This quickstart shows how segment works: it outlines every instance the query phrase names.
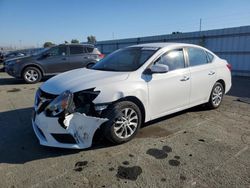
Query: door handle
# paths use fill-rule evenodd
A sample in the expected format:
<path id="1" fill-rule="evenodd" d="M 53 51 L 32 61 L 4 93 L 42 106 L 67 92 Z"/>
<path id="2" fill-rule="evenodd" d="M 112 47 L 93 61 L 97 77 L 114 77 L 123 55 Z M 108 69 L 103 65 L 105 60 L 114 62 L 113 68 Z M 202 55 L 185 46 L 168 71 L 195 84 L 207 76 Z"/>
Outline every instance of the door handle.
<path id="1" fill-rule="evenodd" d="M 208 75 L 214 75 L 215 73 L 215 71 L 209 71 Z"/>
<path id="2" fill-rule="evenodd" d="M 182 76 L 184 77 L 179 80 L 181 81 L 185 81 L 189 80 L 190 77 L 188 76 Z"/>

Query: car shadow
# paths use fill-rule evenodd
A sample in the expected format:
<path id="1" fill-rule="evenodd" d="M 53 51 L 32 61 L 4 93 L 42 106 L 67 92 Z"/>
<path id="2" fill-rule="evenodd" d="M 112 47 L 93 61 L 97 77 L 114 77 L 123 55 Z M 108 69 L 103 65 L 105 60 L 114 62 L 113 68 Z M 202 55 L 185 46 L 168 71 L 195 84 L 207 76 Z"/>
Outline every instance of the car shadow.
<path id="1" fill-rule="evenodd" d="M 14 85 L 25 84 L 25 82 L 23 80 L 14 78 L 0 78 L 0 85 Z"/>
<path id="2" fill-rule="evenodd" d="M 18 85 L 27 84 L 23 81 L 25 80 L 14 78 L 0 78 L 0 85 Z M 48 79 L 52 77 L 53 76 L 47 76 L 49 77 L 45 77 L 39 82 L 44 82 L 48 80 Z"/>
<path id="3" fill-rule="evenodd" d="M 203 105 L 199 105 L 185 110 L 181 111 L 168 115 L 155 119 L 143 124 L 141 128 L 144 128 L 160 122 L 171 119 L 184 114 L 190 112 L 196 112 L 207 111 L 211 110 L 207 108 L 205 104 L 201 104 Z"/>
<path id="4" fill-rule="evenodd" d="M 79 152 L 79 150 L 71 150 L 63 149 L 48 147 L 41 146 L 38 141 L 33 131 L 31 121 L 31 116 L 32 108 L 25 108 L 23 109 L 19 109 L 0 113 L 0 129 L 1 127 L 0 136 L 0 163 L 22 164 L 31 161 L 45 158 L 56 157 L 62 155 L 66 155 L 73 154 Z"/>
<path id="5" fill-rule="evenodd" d="M 31 122 L 31 118 L 32 108 L 25 108 L 4 112 L 0 112 L 0 129 L 1 127 L 0 136 L 0 163 L 21 164 L 31 161 L 41 159 L 55 157 L 63 155 L 69 155 L 81 152 L 82 151 L 94 150 L 104 148 L 114 147 L 115 145 L 104 138 L 100 129 L 95 133 L 93 141 L 92 147 L 84 150 L 66 149 L 57 148 L 41 146 L 38 141 L 33 131 Z M 190 109 L 166 116 L 157 119 L 144 124 L 142 127 L 142 129 L 157 123 L 177 116 L 192 111 L 196 111 L 205 110 L 202 106 L 198 106 Z"/>

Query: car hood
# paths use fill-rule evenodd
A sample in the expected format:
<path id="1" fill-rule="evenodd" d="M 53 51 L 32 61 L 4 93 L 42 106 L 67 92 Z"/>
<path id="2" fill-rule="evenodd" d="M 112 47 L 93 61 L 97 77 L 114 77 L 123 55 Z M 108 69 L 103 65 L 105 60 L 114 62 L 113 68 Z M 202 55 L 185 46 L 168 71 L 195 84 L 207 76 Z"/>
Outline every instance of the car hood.
<path id="1" fill-rule="evenodd" d="M 30 54 L 29 56 L 23 56 L 19 57 L 9 58 L 5 59 L 6 64 L 7 63 L 11 61 L 22 60 L 26 60 L 31 58 Z"/>
<path id="2" fill-rule="evenodd" d="M 93 88 L 107 84 L 113 84 L 111 83 L 122 81 L 127 79 L 129 74 L 128 72 L 122 72 L 102 71 L 83 68 L 79 68 L 81 69 L 77 69 L 70 71 L 62 73 L 48 80 L 43 84 L 42 84 L 40 88 L 45 92 L 52 94 L 58 95 L 66 90 L 70 90 L 71 92 L 75 92 L 87 89 Z"/>

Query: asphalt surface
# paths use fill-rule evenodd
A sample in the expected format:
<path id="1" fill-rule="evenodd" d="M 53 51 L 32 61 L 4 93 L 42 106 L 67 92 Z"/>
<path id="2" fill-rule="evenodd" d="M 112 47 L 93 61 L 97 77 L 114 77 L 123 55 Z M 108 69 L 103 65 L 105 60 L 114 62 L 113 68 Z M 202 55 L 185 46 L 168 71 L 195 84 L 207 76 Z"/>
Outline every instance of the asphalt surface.
<path id="1" fill-rule="evenodd" d="M 137 137 L 128 143 L 116 146 L 109 143 L 97 134 L 92 148 L 85 150 L 72 150 L 52 148 L 40 146 L 33 132 L 30 119 L 34 95 L 37 88 L 41 83 L 33 85 L 29 85 L 8 76 L 4 73 L 0 73 L 0 187 L 144 187 L 250 187 L 250 104 L 248 104 L 250 96 L 250 78 L 237 77 L 233 78 L 233 87 L 229 94 L 225 96 L 222 105 L 216 110 L 207 110 L 201 106 L 171 115 L 146 124 L 140 131 Z M 239 97 L 244 97 L 243 102 L 239 101 Z"/>

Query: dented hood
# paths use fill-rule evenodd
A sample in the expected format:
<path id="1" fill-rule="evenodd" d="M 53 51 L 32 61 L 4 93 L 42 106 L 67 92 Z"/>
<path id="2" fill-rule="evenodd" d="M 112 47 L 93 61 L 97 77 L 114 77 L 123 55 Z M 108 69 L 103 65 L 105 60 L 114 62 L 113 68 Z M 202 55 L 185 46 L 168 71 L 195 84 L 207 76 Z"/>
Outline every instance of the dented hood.
<path id="1" fill-rule="evenodd" d="M 42 84 L 40 88 L 44 91 L 53 94 L 59 94 L 66 90 L 70 90 L 71 92 L 75 92 L 80 91 L 86 89 L 93 88 L 107 84 L 109 84 L 127 79 L 129 74 L 128 72 L 120 72 L 104 71 L 94 70 L 83 68 L 79 68 L 81 69 L 77 69 L 70 71 L 62 73 L 48 80 L 43 84 Z"/>

